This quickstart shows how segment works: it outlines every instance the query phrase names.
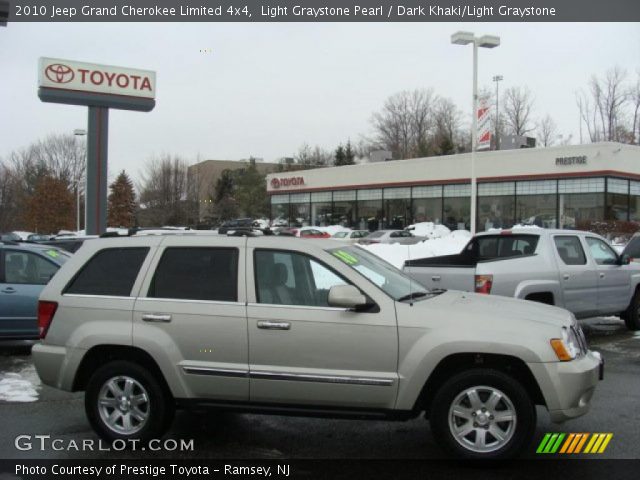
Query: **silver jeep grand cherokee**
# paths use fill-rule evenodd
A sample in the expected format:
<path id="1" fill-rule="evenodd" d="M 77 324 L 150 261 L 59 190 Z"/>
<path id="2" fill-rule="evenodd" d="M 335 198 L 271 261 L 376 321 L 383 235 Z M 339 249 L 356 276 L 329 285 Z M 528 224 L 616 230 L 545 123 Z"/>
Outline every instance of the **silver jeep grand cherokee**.
<path id="1" fill-rule="evenodd" d="M 37 370 L 44 383 L 67 391 L 85 390 L 86 415 L 96 432 L 105 439 L 135 439 L 146 441 L 161 436 L 170 426 L 175 408 L 202 405 L 243 411 L 383 419 L 408 419 L 426 413 L 437 441 L 451 454 L 469 458 L 502 458 L 514 456 L 531 442 L 536 422 L 536 404 L 545 406 L 554 422 L 586 414 L 602 368 L 600 356 L 589 349 L 573 315 L 563 309 L 524 301 L 452 291 L 427 291 L 392 266 L 360 248 L 333 242 L 271 237 L 178 236 L 114 238 L 88 242 L 64 266 L 44 290 L 39 301 L 39 324 L 43 342 L 32 349 Z"/>

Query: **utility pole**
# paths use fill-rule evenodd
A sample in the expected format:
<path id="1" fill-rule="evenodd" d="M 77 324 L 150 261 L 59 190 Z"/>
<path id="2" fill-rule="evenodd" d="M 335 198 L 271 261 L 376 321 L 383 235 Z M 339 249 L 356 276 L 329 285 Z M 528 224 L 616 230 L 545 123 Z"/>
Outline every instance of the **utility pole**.
<path id="1" fill-rule="evenodd" d="M 496 115 L 495 136 L 496 140 L 495 141 L 495 149 L 500 151 L 500 128 L 499 105 L 499 82 L 503 80 L 503 75 L 493 75 L 493 80 L 496 84 Z"/>

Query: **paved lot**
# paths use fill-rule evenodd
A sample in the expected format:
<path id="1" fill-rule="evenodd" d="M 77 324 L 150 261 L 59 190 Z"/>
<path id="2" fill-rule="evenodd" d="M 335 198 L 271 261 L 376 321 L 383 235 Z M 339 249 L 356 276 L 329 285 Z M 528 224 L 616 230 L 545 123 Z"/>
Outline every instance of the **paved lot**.
<path id="1" fill-rule="evenodd" d="M 191 452 L 118 452 L 118 458 L 235 458 L 258 459 L 299 458 L 441 458 L 442 454 L 431 435 L 427 422 L 422 418 L 406 422 L 335 420 L 235 414 L 193 414 L 180 411 L 167 438 L 194 439 L 195 450 Z M 560 426 L 549 423 L 544 410 L 540 410 L 536 441 L 540 441 L 545 432 L 612 432 L 614 436 L 603 458 L 640 458 L 640 376 L 640 334 L 627 332 L 618 318 L 595 318 L 583 323 L 593 349 L 602 352 L 606 360 L 605 380 L 601 382 L 594 398 L 591 413 L 581 418 Z M 1 419 L 0 458 L 113 458 L 113 452 L 70 452 L 46 450 L 20 451 L 14 447 L 15 436 L 49 434 L 66 442 L 74 440 L 80 444 L 83 439 L 96 439 L 85 418 L 83 406 L 83 394 L 69 394 L 39 385 L 29 388 L 38 382 L 28 353 L 2 350 L 0 354 L 0 415 Z M 17 396 L 22 400 L 33 400 L 20 402 L 9 400 Z M 14 387 L 13 393 L 7 393 L 6 385 Z M 534 445 L 528 456 L 533 456 Z"/>

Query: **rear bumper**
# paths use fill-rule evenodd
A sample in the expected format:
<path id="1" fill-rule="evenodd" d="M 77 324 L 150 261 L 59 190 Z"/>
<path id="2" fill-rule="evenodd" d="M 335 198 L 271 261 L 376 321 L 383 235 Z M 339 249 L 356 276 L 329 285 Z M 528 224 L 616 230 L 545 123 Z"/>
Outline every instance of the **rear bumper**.
<path id="1" fill-rule="evenodd" d="M 32 352 L 33 361 L 37 372 L 43 384 L 66 391 L 72 391 L 76 372 L 86 351 L 83 349 L 77 349 L 60 346 L 41 344 L 33 345 Z"/>
<path id="2" fill-rule="evenodd" d="M 538 363 L 529 365 L 539 385 L 545 399 L 551 420 L 555 422 L 561 422 L 584 415 L 589 411 L 591 399 L 598 381 L 603 378 L 604 362 L 599 352 L 590 351 L 580 359 L 567 362 Z"/>

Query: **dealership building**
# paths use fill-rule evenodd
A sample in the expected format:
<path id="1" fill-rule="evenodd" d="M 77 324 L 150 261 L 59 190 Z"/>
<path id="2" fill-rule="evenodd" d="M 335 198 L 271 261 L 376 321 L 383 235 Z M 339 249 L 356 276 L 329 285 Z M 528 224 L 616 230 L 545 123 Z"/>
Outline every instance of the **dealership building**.
<path id="1" fill-rule="evenodd" d="M 551 228 L 589 228 L 593 222 L 614 220 L 621 221 L 640 221 L 640 147 L 610 142 L 593 144 L 480 152 L 475 153 L 477 180 L 477 230 L 482 231 L 492 227 L 508 228 L 516 224 L 528 224 Z M 270 196 L 272 220 L 283 220 L 290 225 L 315 225 L 322 226 L 336 224 L 363 229 L 402 228 L 412 223 L 430 221 L 444 224 L 453 229 L 470 228 L 471 153 L 371 163 L 291 172 L 272 173 L 267 176 L 267 191 Z"/>

